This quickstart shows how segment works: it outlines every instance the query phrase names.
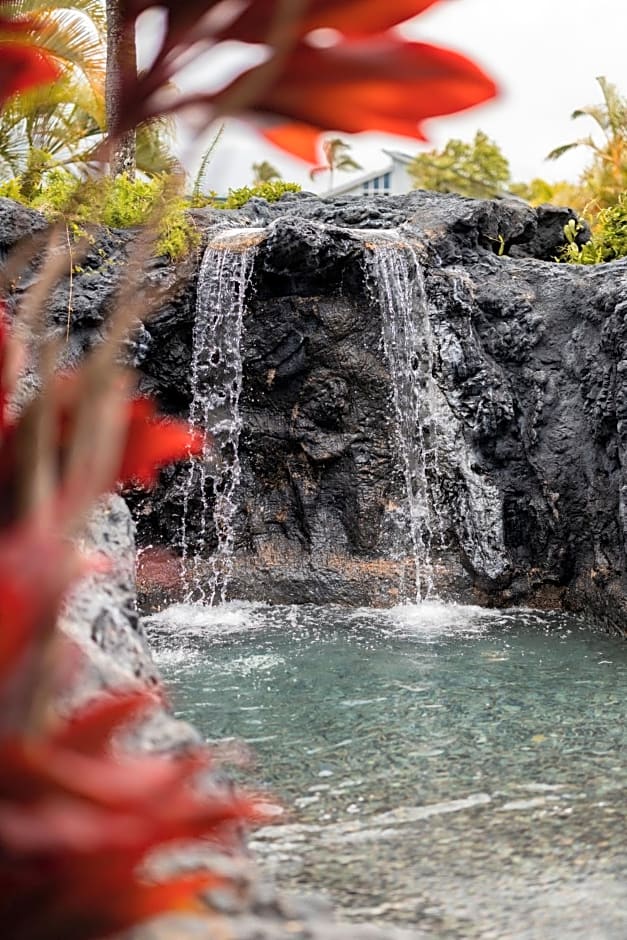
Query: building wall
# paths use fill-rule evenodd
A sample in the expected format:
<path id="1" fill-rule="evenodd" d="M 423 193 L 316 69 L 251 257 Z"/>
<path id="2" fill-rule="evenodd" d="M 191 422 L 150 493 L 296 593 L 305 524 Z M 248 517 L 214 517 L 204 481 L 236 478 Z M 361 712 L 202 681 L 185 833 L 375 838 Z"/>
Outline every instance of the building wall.
<path id="1" fill-rule="evenodd" d="M 344 186 L 337 189 L 344 195 L 396 195 L 408 193 L 413 187 L 412 180 L 407 171 L 407 164 L 398 160 L 393 160 L 389 166 L 381 171 L 378 175 L 366 179 L 358 180 L 351 186 Z"/>

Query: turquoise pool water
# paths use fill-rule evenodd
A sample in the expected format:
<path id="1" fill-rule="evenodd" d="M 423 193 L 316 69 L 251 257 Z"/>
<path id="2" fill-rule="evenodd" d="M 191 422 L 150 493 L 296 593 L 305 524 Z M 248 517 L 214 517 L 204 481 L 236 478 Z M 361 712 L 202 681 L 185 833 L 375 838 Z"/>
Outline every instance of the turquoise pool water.
<path id="1" fill-rule="evenodd" d="M 286 822 L 254 834 L 252 845 L 282 885 L 329 893 L 346 917 L 409 924 L 426 937 L 625 939 L 627 928 L 627 643 L 595 631 L 577 617 L 528 611 L 505 612 L 427 603 L 388 611 L 230 604 L 218 609 L 179 605 L 149 620 L 149 633 L 178 714 L 199 726 L 208 739 L 238 738 L 255 751 L 255 763 L 243 772 L 245 778 L 274 792 L 289 811 Z"/>

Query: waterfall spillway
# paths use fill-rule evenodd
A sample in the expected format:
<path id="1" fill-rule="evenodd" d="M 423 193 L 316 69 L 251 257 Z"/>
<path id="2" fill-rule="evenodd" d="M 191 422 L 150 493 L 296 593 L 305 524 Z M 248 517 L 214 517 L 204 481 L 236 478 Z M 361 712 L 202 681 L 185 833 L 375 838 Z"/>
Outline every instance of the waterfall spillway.
<path id="1" fill-rule="evenodd" d="M 382 319 L 382 339 L 391 379 L 397 449 L 406 497 L 406 507 L 397 520 L 397 560 L 410 556 L 414 574 L 414 593 L 412 598 L 401 567 L 400 599 L 420 601 L 434 594 L 434 550 L 447 550 L 451 531 L 473 567 L 492 579 L 497 577 L 507 568 L 507 553 L 504 545 L 502 503 L 499 493 L 477 469 L 472 446 L 466 441 L 457 411 L 456 392 L 444 387 L 438 361 L 440 344 L 444 341 L 449 355 L 454 354 L 457 339 L 452 333 L 446 337 L 435 335 L 432 327 L 423 271 L 415 247 L 382 233 L 368 243 L 366 261 L 373 296 L 378 303 Z M 462 293 L 464 285 L 456 282 L 453 286 Z"/>
<path id="2" fill-rule="evenodd" d="M 236 511 L 236 494 L 241 474 L 238 450 L 241 422 L 239 403 L 242 386 L 241 342 L 246 295 L 262 230 L 219 233 L 208 245 L 200 268 L 193 335 L 190 422 L 206 432 L 202 458 L 191 460 L 184 494 L 181 539 L 188 594 L 187 599 L 212 604 L 224 602 L 231 572 L 234 546 L 234 518 Z M 200 563 L 207 547 L 212 548 L 208 573 Z M 201 500 L 200 515 L 191 497 L 198 492 Z M 194 527 L 193 549 L 189 536 Z"/>
<path id="3" fill-rule="evenodd" d="M 395 232 L 360 233 L 363 271 L 379 313 L 381 349 L 389 379 L 391 423 L 397 456 L 392 485 L 383 480 L 383 513 L 377 548 L 386 560 L 393 559 L 398 576 L 396 596 L 408 603 L 431 598 L 447 577 L 449 552 L 459 546 L 474 569 L 491 578 L 498 577 L 508 563 L 503 538 L 502 497 L 482 472 L 472 433 L 468 433 L 453 371 L 459 346 L 475 343 L 470 302 L 466 304 L 466 285 L 454 278 L 457 317 L 453 323 L 445 322 L 428 300 L 418 245 Z M 228 230 L 213 238 L 205 252 L 199 276 L 191 368 L 191 422 L 206 431 L 204 455 L 191 461 L 184 481 L 181 541 L 187 600 L 213 605 L 224 603 L 232 575 L 238 526 L 244 519 L 238 513 L 239 500 L 242 369 L 242 338 L 246 299 L 258 248 L 272 230 Z M 291 420 L 299 413 L 290 396 L 296 394 L 307 419 L 307 380 L 283 388 Z M 328 466 L 313 457 L 314 474 L 309 465 L 300 468 L 305 482 L 319 473 L 324 481 Z M 315 433 L 332 438 L 324 419 L 320 430 L 314 413 Z M 281 343 L 291 342 L 293 329 L 284 324 Z M 270 241 L 260 264 L 263 273 L 271 245 Z M 301 440 L 296 431 L 290 443 Z M 323 381 L 322 393 L 329 394 Z"/>
<path id="4" fill-rule="evenodd" d="M 410 245 L 399 245 L 382 240 L 369 246 L 367 254 L 367 268 L 373 284 L 372 290 L 381 310 L 383 346 L 390 373 L 395 422 L 396 440 L 406 495 L 406 510 L 397 527 L 400 537 L 399 554 L 413 557 L 414 601 L 428 598 L 433 592 L 432 548 L 435 540 L 442 540 L 441 518 L 434 510 L 434 484 L 437 480 L 438 458 L 436 425 L 437 411 L 437 391 L 433 377 L 433 361 L 434 349 L 422 269 L 415 251 Z M 403 601 L 409 599 L 404 577 L 400 587 Z"/>

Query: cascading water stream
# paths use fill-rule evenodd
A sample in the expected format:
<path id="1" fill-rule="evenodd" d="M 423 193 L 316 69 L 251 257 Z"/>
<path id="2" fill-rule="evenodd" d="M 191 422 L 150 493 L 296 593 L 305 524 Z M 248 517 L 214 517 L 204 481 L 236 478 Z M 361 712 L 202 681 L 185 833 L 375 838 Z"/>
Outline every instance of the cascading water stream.
<path id="1" fill-rule="evenodd" d="M 422 270 L 414 248 L 406 244 L 399 245 L 383 238 L 375 242 L 369 242 L 366 263 L 373 285 L 372 291 L 381 309 L 383 346 L 390 372 L 397 444 L 406 493 L 407 511 L 398 528 L 408 530 L 409 539 L 401 537 L 400 555 L 413 555 L 414 595 L 411 599 L 417 602 L 432 596 L 434 590 L 432 552 L 434 540 L 443 541 L 441 515 L 434 508 L 434 486 L 429 474 L 437 481 L 438 471 L 438 457 L 436 424 L 437 390 L 433 377 L 434 348 Z M 400 587 L 403 600 L 409 600 L 403 575 Z"/>
<path id="2" fill-rule="evenodd" d="M 188 590 L 186 599 L 211 605 L 224 603 L 232 566 L 234 543 L 233 523 L 236 510 L 236 495 L 241 473 L 238 451 L 241 422 L 239 403 L 242 386 L 242 366 L 241 343 L 246 294 L 251 278 L 255 256 L 264 229 L 248 229 L 222 232 L 211 240 L 204 255 L 199 276 L 193 339 L 190 422 L 206 432 L 202 458 L 191 461 L 184 492 L 181 537 L 183 568 Z M 209 573 L 202 564 L 212 523 L 217 541 L 208 560 Z M 209 507 L 208 485 L 213 484 L 213 512 Z M 193 548 L 190 541 L 192 510 L 195 514 Z M 198 492 L 201 500 L 200 515 L 192 498 Z"/>
<path id="3" fill-rule="evenodd" d="M 403 565 L 400 586 L 401 599 L 419 601 L 435 596 L 433 549 L 446 550 L 448 529 L 454 530 L 461 546 L 474 567 L 494 579 L 507 568 L 507 554 L 504 543 L 501 497 L 493 486 L 476 470 L 472 447 L 467 444 L 459 418 L 455 412 L 455 393 L 441 388 L 435 376 L 436 352 L 443 337 L 435 337 L 432 327 L 423 271 L 415 248 L 391 232 L 368 237 L 366 267 L 373 295 L 379 306 L 382 318 L 382 340 L 391 378 L 397 445 L 406 493 L 407 510 L 399 519 L 398 561 L 412 552 L 415 577 L 415 594 L 411 598 L 405 584 Z M 453 352 L 456 340 L 452 333 L 446 340 L 449 353 Z M 454 281 L 453 288 L 462 293 L 463 285 Z"/>
<path id="4" fill-rule="evenodd" d="M 405 498 L 388 516 L 392 529 L 392 557 L 398 564 L 400 601 L 417 602 L 435 597 L 434 553 L 439 560 L 456 540 L 474 567 L 489 577 L 497 577 L 508 563 L 503 541 L 502 503 L 499 494 L 479 470 L 471 441 L 467 444 L 458 413 L 454 387 L 449 389 L 441 373 L 441 343 L 454 355 L 456 335 L 441 335 L 441 325 L 436 317 L 433 328 L 423 272 L 415 246 L 394 231 L 359 232 L 365 247 L 363 263 L 372 296 L 380 309 L 382 344 L 389 371 L 398 462 Z M 235 517 L 241 471 L 238 452 L 241 424 L 239 402 L 242 385 L 241 343 L 246 294 L 258 246 L 267 235 L 265 228 L 224 231 L 210 242 L 201 266 L 193 337 L 191 422 L 207 432 L 203 458 L 191 461 L 184 487 L 181 540 L 186 599 L 212 605 L 224 603 L 233 566 Z"/>

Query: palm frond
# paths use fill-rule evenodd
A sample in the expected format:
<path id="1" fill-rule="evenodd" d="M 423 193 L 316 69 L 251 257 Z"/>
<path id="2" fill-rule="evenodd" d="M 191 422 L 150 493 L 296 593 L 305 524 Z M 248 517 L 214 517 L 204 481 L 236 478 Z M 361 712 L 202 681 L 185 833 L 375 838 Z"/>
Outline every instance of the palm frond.
<path id="1" fill-rule="evenodd" d="M 352 158 L 348 156 L 343 156 L 339 158 L 335 164 L 335 169 L 342 171 L 361 170 L 363 167 L 359 164 Z"/>
<path id="2" fill-rule="evenodd" d="M 581 141 L 574 141 L 567 144 L 561 145 L 553 149 L 546 157 L 547 160 L 554 160 L 558 159 L 566 153 L 575 148 L 581 145 Z"/>
<path id="3" fill-rule="evenodd" d="M 136 148 L 136 157 L 137 169 L 148 177 L 152 177 L 170 173 L 178 166 L 178 162 L 172 151 L 171 147 L 173 134 L 171 124 L 166 120 L 159 120 L 142 125 L 137 129 Z"/>

